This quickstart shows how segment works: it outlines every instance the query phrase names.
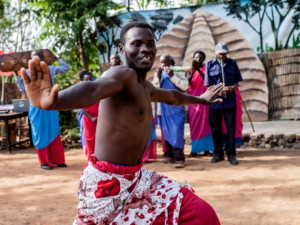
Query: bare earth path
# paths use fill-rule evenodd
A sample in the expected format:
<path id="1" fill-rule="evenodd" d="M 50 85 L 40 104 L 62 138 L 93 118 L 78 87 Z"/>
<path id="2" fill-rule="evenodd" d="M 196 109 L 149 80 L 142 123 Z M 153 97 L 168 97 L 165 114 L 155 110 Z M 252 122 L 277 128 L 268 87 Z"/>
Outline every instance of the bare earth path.
<path id="1" fill-rule="evenodd" d="M 145 168 L 157 171 L 184 184 L 185 179 L 192 185 L 198 195 L 211 204 L 216 211 L 223 225 L 300 225 L 300 150 L 282 150 L 240 149 L 238 156 L 241 165 L 232 166 L 226 161 L 215 164 L 210 164 L 210 158 L 205 157 L 187 158 L 187 167 L 183 169 L 174 169 L 172 165 L 167 165 L 160 162 L 162 150 L 158 151 L 160 160 L 146 164 Z M 78 181 L 86 160 L 81 150 L 77 149 L 66 152 L 68 168 L 58 168 L 48 171 L 40 169 L 35 151 L 31 149 L 25 150 L 14 150 L 12 154 L 0 150 L 0 225 L 70 225 L 76 212 L 77 200 L 76 196 Z M 190 150 L 186 148 L 186 154 Z"/>

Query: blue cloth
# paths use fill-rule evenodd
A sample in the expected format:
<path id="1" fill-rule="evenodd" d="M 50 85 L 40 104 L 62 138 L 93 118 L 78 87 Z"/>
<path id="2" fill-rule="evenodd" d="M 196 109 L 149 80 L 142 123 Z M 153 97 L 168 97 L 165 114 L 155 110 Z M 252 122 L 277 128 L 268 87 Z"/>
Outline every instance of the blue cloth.
<path id="1" fill-rule="evenodd" d="M 151 121 L 150 126 L 150 135 L 147 146 L 148 148 L 154 140 L 157 139 L 156 132 L 155 133 L 155 128 L 154 121 Z"/>
<path id="2" fill-rule="evenodd" d="M 59 121 L 59 116 L 57 111 L 48 111 L 41 109 L 37 108 L 30 103 L 29 116 L 28 114 L 31 124 L 32 138 L 34 146 L 38 149 L 42 149 L 46 147 L 60 134 Z M 59 66 L 51 66 L 53 65 L 48 66 L 50 72 L 52 84 L 54 83 L 54 76 L 57 74 L 67 72 L 70 68 L 66 62 L 62 59 L 58 59 Z M 17 80 L 16 84 L 22 93 L 26 93 L 24 83 L 21 78 L 17 76 Z M 30 72 L 28 68 L 26 71 L 30 77 Z"/>
<path id="3" fill-rule="evenodd" d="M 205 79 L 204 84 L 206 86 L 210 86 L 215 85 L 221 82 L 224 82 L 222 79 L 222 71 L 221 66 L 217 59 L 215 58 L 207 62 L 206 67 Z M 225 87 L 226 86 L 232 86 L 239 82 L 243 80 L 239 69 L 235 61 L 235 60 L 228 58 L 227 57 L 223 65 L 224 70 Z M 226 98 L 224 98 L 222 103 L 219 103 L 209 106 L 211 108 L 227 108 L 236 107 L 236 96 L 234 91 L 226 94 Z"/>
<path id="4" fill-rule="evenodd" d="M 195 153 L 207 151 L 214 151 L 214 146 L 213 142 L 212 135 L 209 135 L 207 136 L 197 140 L 192 140 L 192 151 L 190 152 Z"/>
<path id="5" fill-rule="evenodd" d="M 169 142 L 173 147 L 180 148 L 184 148 L 184 133 L 185 111 L 185 107 L 183 106 L 176 106 L 170 105 L 163 103 L 161 103 L 161 121 L 162 129 L 165 140 Z M 160 87 L 164 89 L 174 89 L 179 91 L 182 92 L 179 88 L 177 88 L 175 84 L 171 82 L 169 75 L 167 75 L 163 70 L 162 74 L 161 83 Z"/>
<path id="6" fill-rule="evenodd" d="M 48 146 L 60 133 L 58 112 L 56 111 L 47 111 L 37 108 L 30 103 L 29 118 L 31 122 L 32 139 L 35 147 L 38 149 L 42 149 Z"/>
<path id="7" fill-rule="evenodd" d="M 84 147 L 85 145 L 84 131 L 83 120 L 83 114 L 84 116 L 82 108 L 80 111 L 79 109 L 78 116 L 78 124 L 80 128 L 80 132 L 81 136 L 80 137 L 82 146 Z"/>

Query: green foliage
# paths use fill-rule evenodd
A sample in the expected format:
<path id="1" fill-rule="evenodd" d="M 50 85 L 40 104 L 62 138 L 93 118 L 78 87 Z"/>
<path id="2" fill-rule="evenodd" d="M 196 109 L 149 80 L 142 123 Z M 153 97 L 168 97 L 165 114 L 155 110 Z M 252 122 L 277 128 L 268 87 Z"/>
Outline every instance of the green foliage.
<path id="1" fill-rule="evenodd" d="M 265 45 L 265 51 L 267 52 L 274 51 L 274 48 L 270 47 L 267 42 Z"/>
<path id="2" fill-rule="evenodd" d="M 136 3 L 140 11 L 142 10 L 146 10 L 149 5 L 152 1 L 153 0 L 135 0 Z"/>
<path id="3" fill-rule="evenodd" d="M 33 32 L 29 29 L 35 29 L 33 22 L 34 17 L 30 11 L 25 5 L 23 0 L 16 0 L 13 2 L 6 0 L 0 0 L 0 25 L 1 29 L 0 42 L 0 49 L 10 51 L 25 51 L 35 46 L 35 42 L 32 40 L 35 38 Z"/>
<path id="4" fill-rule="evenodd" d="M 198 6 L 214 3 L 222 2 L 224 1 L 218 0 L 184 0 L 180 1 L 180 3 L 181 7 L 185 7 Z"/>
<path id="5" fill-rule="evenodd" d="M 4 16 L 5 2 L 7 1 L 1 0 L 0 1 L 0 18 L 1 20 Z"/>
<path id="6" fill-rule="evenodd" d="M 79 66 L 85 68 L 94 70 L 99 69 L 98 56 L 96 22 L 106 17 L 107 11 L 111 9 L 118 9 L 121 7 L 110 0 L 87 0 L 83 1 L 79 0 L 68 1 L 60 0 L 37 0 L 31 3 L 30 3 L 34 12 L 42 17 L 43 25 L 43 31 L 41 36 L 41 40 L 51 39 L 53 47 L 56 52 L 61 52 L 63 50 L 66 55 L 71 55 L 72 61 L 68 61 L 72 67 L 74 63 L 76 68 Z"/>
<path id="7" fill-rule="evenodd" d="M 64 145 L 69 146 L 73 146 L 79 143 L 81 133 L 80 135 L 80 132 L 79 127 L 77 121 L 76 114 L 77 116 L 76 112 L 72 111 L 61 111 L 59 112 L 60 120 L 60 126 L 62 139 L 64 143 Z"/>
<path id="8" fill-rule="evenodd" d="M 296 35 L 293 35 L 292 42 L 292 47 L 295 48 L 300 47 L 300 38 L 299 33 L 296 37 Z"/>
<path id="9" fill-rule="evenodd" d="M 77 73 L 83 68 L 87 68 L 97 74 L 99 70 L 99 58 L 98 47 L 100 47 L 97 42 L 97 25 L 103 20 L 107 18 L 106 14 L 109 9 L 118 9 L 121 7 L 110 0 L 75 0 L 71 1 L 59 0 L 27 0 L 31 12 L 39 18 L 38 20 L 42 29 L 38 42 L 51 46 L 51 50 L 65 60 L 70 65 L 71 70 L 66 73 L 57 75 L 54 81 L 59 85 L 60 89 L 64 89 L 78 82 L 79 81 Z M 76 113 L 72 112 L 60 112 L 61 124 L 61 131 L 64 142 L 72 145 L 78 141 L 80 136 L 76 118 Z M 114 26 L 112 21 L 110 26 Z M 114 44 L 118 40 L 113 40 Z"/>

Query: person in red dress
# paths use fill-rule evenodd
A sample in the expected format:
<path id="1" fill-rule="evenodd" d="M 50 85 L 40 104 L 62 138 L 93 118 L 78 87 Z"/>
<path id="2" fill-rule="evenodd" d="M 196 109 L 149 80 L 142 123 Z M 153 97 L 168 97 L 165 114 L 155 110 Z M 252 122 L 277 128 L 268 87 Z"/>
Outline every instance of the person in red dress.
<path id="1" fill-rule="evenodd" d="M 94 153 L 95 145 L 95 137 L 97 124 L 98 112 L 99 105 L 100 101 L 97 101 L 96 103 L 83 109 L 82 108 L 83 114 L 83 134 L 85 142 L 85 144 L 83 147 L 85 153 L 88 157 L 92 155 Z M 79 74 L 80 80 L 88 82 L 93 80 L 92 74 L 88 71 L 87 70 L 83 70 L 79 72 Z"/>

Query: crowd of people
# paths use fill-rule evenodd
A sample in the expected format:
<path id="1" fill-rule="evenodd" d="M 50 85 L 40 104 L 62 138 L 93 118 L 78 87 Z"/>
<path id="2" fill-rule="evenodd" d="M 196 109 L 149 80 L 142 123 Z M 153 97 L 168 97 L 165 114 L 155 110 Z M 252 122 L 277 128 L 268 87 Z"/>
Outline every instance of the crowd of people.
<path id="1" fill-rule="evenodd" d="M 185 168 L 184 141 L 184 123 L 189 120 L 192 144 L 190 157 L 201 155 L 212 156 L 212 164 L 224 160 L 224 150 L 231 165 L 237 165 L 236 150 L 241 134 L 241 109 L 238 85 L 242 78 L 236 62 L 228 57 L 229 50 L 226 43 L 217 43 L 215 52 L 217 56 L 205 64 L 205 53 L 199 50 L 194 53 L 192 65 L 187 67 L 178 67 L 172 56 L 168 54 L 160 55 L 160 66 L 156 68 L 152 83 L 147 80 L 147 73 L 152 67 L 156 54 L 154 34 L 151 26 L 143 22 L 131 22 L 123 27 L 120 36 L 119 52 L 125 56 L 124 67 L 119 54 L 113 54 L 110 58 L 110 67 L 101 78 L 94 80 L 88 69 L 79 72 L 80 83 L 58 92 L 57 84 L 53 86 L 55 74 L 66 72 L 70 68 L 62 59 L 58 59 L 60 66 L 47 66 L 43 61 L 43 56 L 34 50 L 28 70 L 21 69 L 22 79 L 18 83 L 19 88 L 25 92 L 24 83 L 31 103 L 29 115 L 32 126 L 32 135 L 42 169 L 50 169 L 55 165 L 66 168 L 63 147 L 60 139 L 57 110 L 68 110 L 79 109 L 79 123 L 82 134 L 81 140 L 85 153 L 88 157 L 88 163 L 80 180 L 78 195 L 79 199 L 78 212 L 73 224 L 158 224 L 162 223 L 173 224 L 198 224 L 215 225 L 219 224 L 218 217 L 210 205 L 198 197 L 187 187 L 154 172 L 142 169 L 142 165 L 150 159 L 156 159 L 156 140 L 155 127 L 160 126 L 165 163 L 174 163 L 175 168 Z M 155 104 L 155 113 L 152 113 L 151 102 Z"/>
<path id="2" fill-rule="evenodd" d="M 223 82 L 227 85 L 226 89 L 228 93 L 221 103 L 210 106 L 199 104 L 188 105 L 187 113 L 184 106 L 179 106 L 162 103 L 155 103 L 154 108 L 154 115 L 150 125 L 150 135 L 149 142 L 143 157 L 142 162 L 146 162 L 151 159 L 156 159 L 157 139 L 155 128 L 157 125 L 161 130 L 161 146 L 163 150 L 163 163 L 174 163 L 175 168 L 185 168 L 185 160 L 184 147 L 185 143 L 184 132 L 184 125 L 187 120 L 190 126 L 191 150 L 189 157 L 204 156 L 208 156 L 212 157 L 211 163 L 216 163 L 224 160 L 224 152 L 226 152 L 228 160 L 232 165 L 237 165 L 236 152 L 236 147 L 241 146 L 242 119 L 241 98 L 238 88 L 238 84 L 242 79 L 240 72 L 234 60 L 227 57 L 229 51 L 226 43 L 219 43 L 216 47 L 216 57 L 205 64 L 206 54 L 200 50 L 194 52 L 193 58 L 191 66 L 180 67 L 175 65 L 175 61 L 171 55 L 167 54 L 161 55 L 159 60 L 160 64 L 156 69 L 153 77 L 152 84 L 156 87 L 167 89 L 173 89 L 194 96 L 199 96 L 205 92 L 209 86 Z M 88 156 L 92 155 L 95 143 L 95 135 L 99 102 L 82 110 L 79 113 L 79 122 L 82 135 L 81 140 L 85 154 Z M 117 53 L 110 56 L 110 68 L 102 73 L 101 77 L 105 77 L 111 68 L 122 64 L 121 58 Z M 92 76 L 90 72 L 84 70 L 79 72 L 80 80 L 92 80 Z M 94 117 L 90 116 L 86 109 L 94 109 Z M 222 67 L 226 74 L 227 81 L 223 81 Z M 92 135 L 92 147 L 87 143 Z M 214 66 L 211 64 L 216 62 L 219 63 Z M 88 79 L 84 77 L 88 74 Z"/>
<path id="3" fill-rule="evenodd" d="M 206 54 L 200 50 L 194 52 L 191 66 L 180 67 L 175 65 L 175 61 L 171 55 L 167 54 L 160 55 L 160 64 L 156 69 L 151 83 L 156 87 L 167 89 L 173 89 L 194 96 L 199 96 L 205 92 L 208 87 L 222 82 L 226 84 L 226 96 L 221 103 L 210 106 L 199 104 L 188 105 L 187 113 L 184 106 L 179 106 L 162 103 L 155 103 L 154 115 L 150 124 L 150 135 L 149 142 L 142 159 L 144 163 L 151 159 L 156 159 L 157 141 L 155 130 L 156 126 L 161 129 L 161 144 L 164 154 L 163 163 L 174 163 L 174 168 L 185 168 L 185 162 L 184 147 L 185 143 L 184 132 L 184 125 L 187 120 L 190 126 L 191 150 L 189 157 L 204 156 L 212 156 L 211 162 L 216 163 L 224 160 L 224 152 L 226 152 L 228 160 L 232 165 L 237 165 L 236 150 L 241 144 L 242 126 L 242 118 L 241 97 L 238 88 L 238 84 L 242 79 L 240 72 L 234 60 L 227 57 L 229 50 L 226 44 L 221 42 L 216 45 L 216 57 L 205 64 Z M 33 142 L 37 150 L 41 168 L 47 170 L 52 169 L 54 165 L 61 167 L 66 167 L 64 156 L 64 149 L 60 137 L 58 112 L 39 109 L 31 104 L 29 116 L 32 127 Z M 100 100 L 94 104 L 78 111 L 78 122 L 81 134 L 81 141 L 85 155 L 89 157 L 94 154 L 96 128 Z M 48 66 L 51 74 L 51 79 L 54 84 L 54 75 L 68 71 L 69 67 L 65 61 L 58 59 L 59 66 Z M 121 57 L 117 54 L 111 54 L 109 63 L 110 68 L 102 73 L 101 78 L 106 77 L 111 68 L 122 65 Z M 79 81 L 95 81 L 91 72 L 87 70 L 83 70 L 78 73 Z M 22 93 L 26 93 L 23 80 L 17 76 L 17 84 Z M 43 60 L 42 50 L 33 50 L 31 56 L 37 55 Z M 31 71 L 27 70 L 29 77 Z"/>

